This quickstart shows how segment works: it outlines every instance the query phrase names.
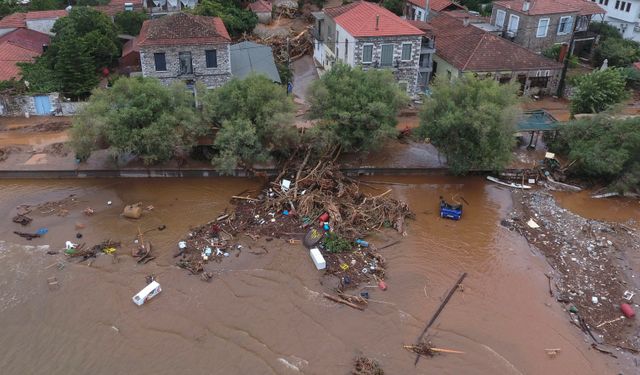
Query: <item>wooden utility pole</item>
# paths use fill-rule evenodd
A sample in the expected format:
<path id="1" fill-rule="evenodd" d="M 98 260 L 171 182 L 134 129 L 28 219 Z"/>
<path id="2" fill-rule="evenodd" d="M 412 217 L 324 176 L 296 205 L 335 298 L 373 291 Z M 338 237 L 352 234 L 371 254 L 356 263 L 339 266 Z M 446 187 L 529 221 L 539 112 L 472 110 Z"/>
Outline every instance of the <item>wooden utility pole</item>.
<path id="1" fill-rule="evenodd" d="M 559 81 L 557 93 L 557 97 L 562 98 L 564 94 L 564 90 L 565 86 L 566 76 L 569 64 L 569 60 L 573 52 L 573 46 L 575 38 L 575 33 L 577 28 L 579 15 L 577 15 L 575 21 L 573 25 L 572 32 L 567 52 L 564 59 L 563 63 L 563 67 Z"/>

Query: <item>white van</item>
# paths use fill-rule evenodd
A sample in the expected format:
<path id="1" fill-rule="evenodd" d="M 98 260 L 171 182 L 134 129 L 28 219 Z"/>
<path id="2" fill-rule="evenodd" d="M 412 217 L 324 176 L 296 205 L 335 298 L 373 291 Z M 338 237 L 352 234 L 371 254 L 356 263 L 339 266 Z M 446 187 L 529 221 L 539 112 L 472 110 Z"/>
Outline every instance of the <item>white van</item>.
<path id="1" fill-rule="evenodd" d="M 152 298 L 158 294 L 162 291 L 161 287 L 159 283 L 155 281 L 153 281 L 144 288 L 137 294 L 132 298 L 134 303 L 140 306 L 144 304 L 146 300 L 148 300 Z"/>

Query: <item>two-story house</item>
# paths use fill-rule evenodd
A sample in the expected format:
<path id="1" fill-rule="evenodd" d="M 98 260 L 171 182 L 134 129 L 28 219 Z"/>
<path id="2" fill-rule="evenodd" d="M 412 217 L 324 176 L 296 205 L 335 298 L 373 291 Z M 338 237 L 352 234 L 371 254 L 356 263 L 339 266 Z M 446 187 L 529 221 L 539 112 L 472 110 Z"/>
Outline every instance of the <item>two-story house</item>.
<path id="1" fill-rule="evenodd" d="M 406 0 L 404 10 L 404 17 L 409 20 L 426 21 L 430 18 L 442 12 L 460 10 L 464 10 L 465 8 L 457 3 L 449 0 Z"/>
<path id="2" fill-rule="evenodd" d="M 314 59 L 321 68 L 328 69 L 337 61 L 353 66 L 360 66 L 364 69 L 390 69 L 402 87 L 406 88 L 407 94 L 414 96 L 425 90 L 431 72 L 431 56 L 434 52 L 433 41 L 424 31 L 412 25 L 406 20 L 375 4 L 364 1 L 359 1 L 338 7 L 326 8 L 321 12 L 315 12 L 314 47 Z"/>
<path id="3" fill-rule="evenodd" d="M 230 50 L 230 37 L 221 19 L 216 17 L 198 16 L 186 13 L 177 13 L 154 19 L 146 20 L 136 41 L 137 47 L 140 52 L 140 63 L 143 76 L 157 78 L 166 85 L 176 81 L 182 81 L 188 84 L 192 84 L 197 81 L 204 83 L 209 89 L 221 86 L 231 78 Z"/>
<path id="4" fill-rule="evenodd" d="M 622 34 L 625 39 L 631 39 L 640 42 L 640 0 L 590 0 L 598 5 L 606 12 L 603 21 L 617 28 Z"/>
<path id="5" fill-rule="evenodd" d="M 556 44 L 569 43 L 576 32 L 575 38 L 583 42 L 595 39 L 595 36 L 591 36 L 586 33 L 590 21 L 593 15 L 605 13 L 600 7 L 588 0 L 500 0 L 494 2 L 491 19 L 491 23 L 501 30 L 504 37 L 518 44 L 536 52 L 540 52 Z"/>

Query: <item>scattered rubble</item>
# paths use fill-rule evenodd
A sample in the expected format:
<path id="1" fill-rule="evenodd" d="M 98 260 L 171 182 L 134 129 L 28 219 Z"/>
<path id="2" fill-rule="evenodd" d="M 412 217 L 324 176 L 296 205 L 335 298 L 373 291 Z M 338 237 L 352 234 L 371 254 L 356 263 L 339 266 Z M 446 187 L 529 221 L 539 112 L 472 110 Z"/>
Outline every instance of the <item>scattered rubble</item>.
<path id="1" fill-rule="evenodd" d="M 355 359 L 354 368 L 351 374 L 354 375 L 384 375 L 384 372 L 377 361 L 370 359 L 366 357 L 360 356 Z"/>
<path id="2" fill-rule="evenodd" d="M 514 203 L 517 209 L 502 224 L 516 230 L 526 238 L 528 242 L 542 252 L 559 275 L 555 278 L 556 298 L 559 302 L 566 303 L 573 322 L 592 337 L 599 344 L 605 343 L 634 351 L 640 349 L 640 339 L 633 331 L 633 327 L 626 318 L 621 319 L 620 305 L 636 291 L 634 283 L 628 283 L 628 271 L 621 261 L 629 254 L 640 251 L 640 234 L 635 230 L 624 225 L 586 219 L 558 206 L 553 196 L 543 191 L 527 192 L 519 191 L 514 193 Z M 537 225 L 528 225 L 531 221 Z"/>

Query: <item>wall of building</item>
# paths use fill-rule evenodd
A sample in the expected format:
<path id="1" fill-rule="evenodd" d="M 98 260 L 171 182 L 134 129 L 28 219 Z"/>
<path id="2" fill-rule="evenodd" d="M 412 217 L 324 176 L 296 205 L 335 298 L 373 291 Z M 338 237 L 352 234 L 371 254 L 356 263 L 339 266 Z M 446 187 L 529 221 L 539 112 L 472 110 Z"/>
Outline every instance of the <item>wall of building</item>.
<path id="1" fill-rule="evenodd" d="M 511 38 L 507 38 L 518 44 L 535 52 L 540 52 L 556 44 L 563 43 L 569 43 L 571 38 L 571 32 L 566 34 L 558 35 L 558 28 L 561 17 L 568 16 L 572 17 L 571 31 L 573 29 L 573 25 L 576 21 L 576 13 L 555 14 L 538 16 L 529 16 L 517 11 L 497 6 L 494 5 L 491 18 L 491 24 L 496 25 L 496 17 L 498 10 L 502 10 L 506 12 L 504 23 L 502 30 L 506 32 L 508 28 L 510 16 L 513 15 L 520 17 L 517 31 L 515 37 Z M 539 21 L 544 18 L 549 18 L 549 24 L 545 37 L 536 37 Z"/>
<path id="2" fill-rule="evenodd" d="M 230 44 L 224 44 L 213 45 L 157 47 L 159 46 L 147 47 L 141 47 L 140 56 L 140 60 L 143 76 L 158 78 L 162 83 L 167 85 L 177 81 L 195 80 L 204 84 L 209 88 L 213 88 L 221 86 L 231 79 L 230 54 Z M 179 52 L 191 52 L 193 70 L 193 74 L 184 75 L 180 75 Z M 217 52 L 217 68 L 206 68 L 206 57 L 205 50 L 215 49 Z M 154 53 L 165 53 L 166 67 L 167 71 L 155 71 Z"/>
<path id="3" fill-rule="evenodd" d="M 351 66 L 355 66 L 354 54 L 354 50 L 356 46 L 356 39 L 352 36 L 344 29 L 340 25 L 336 25 L 336 39 L 337 43 L 336 48 L 336 58 L 341 61 Z"/>
<path id="4" fill-rule="evenodd" d="M 28 29 L 34 30 L 43 33 L 50 33 L 57 19 L 41 19 L 37 20 L 27 20 L 26 23 Z"/>
<path id="5" fill-rule="evenodd" d="M 22 117 L 27 113 L 31 116 L 35 116 L 37 115 L 34 96 L 26 95 L 5 95 L 0 97 L 0 116 L 15 117 Z M 65 101 L 58 92 L 53 92 L 45 95 L 49 97 L 51 108 L 58 116 L 69 116 L 74 115 L 85 106 L 87 102 L 73 102 Z"/>
<path id="6" fill-rule="evenodd" d="M 636 0 L 625 0 L 624 8 L 622 8 L 622 1 L 620 1 L 619 9 L 615 9 L 615 7 L 617 0 L 597 0 L 593 1 L 606 11 L 606 15 L 604 17 L 604 21 L 617 28 L 622 34 L 625 39 L 635 40 L 640 42 L 640 1 Z M 629 12 L 626 11 L 626 3 L 632 4 L 630 6 Z M 596 23 L 601 20 L 596 16 Z"/>
<path id="7" fill-rule="evenodd" d="M 414 20 L 425 21 L 426 23 L 428 12 L 423 7 L 419 7 L 414 4 L 410 3 L 407 2 L 407 5 L 405 9 L 405 18 L 410 20 Z"/>
<path id="8" fill-rule="evenodd" d="M 11 32 L 16 30 L 16 28 L 0 28 L 0 36 L 1 36 L 5 35 Z"/>
<path id="9" fill-rule="evenodd" d="M 257 12 L 255 13 L 258 19 L 258 22 L 263 24 L 267 24 L 271 23 L 272 19 L 272 13 L 270 12 Z"/>
<path id="10" fill-rule="evenodd" d="M 433 73 L 436 77 L 449 78 L 447 77 L 455 78 L 459 76 L 459 70 L 441 58 L 437 54 L 433 56 L 433 60 L 435 68 Z M 450 72 L 450 74 L 447 73 Z"/>
<path id="11" fill-rule="evenodd" d="M 360 65 L 365 69 L 380 67 L 381 53 L 383 44 L 394 44 L 393 55 L 393 62 L 392 66 L 387 68 L 392 70 L 396 79 L 400 83 L 405 83 L 407 87 L 407 92 L 410 96 L 414 96 L 418 94 L 417 82 L 418 78 L 418 70 L 422 37 L 420 36 L 395 36 L 391 37 L 377 37 L 361 38 L 356 41 L 356 45 L 354 49 L 354 64 L 360 66 Z M 372 64 L 366 64 L 362 62 L 363 46 L 367 44 L 373 44 Z M 402 47 L 406 43 L 410 43 L 412 47 L 411 60 L 407 61 L 401 61 Z"/>

